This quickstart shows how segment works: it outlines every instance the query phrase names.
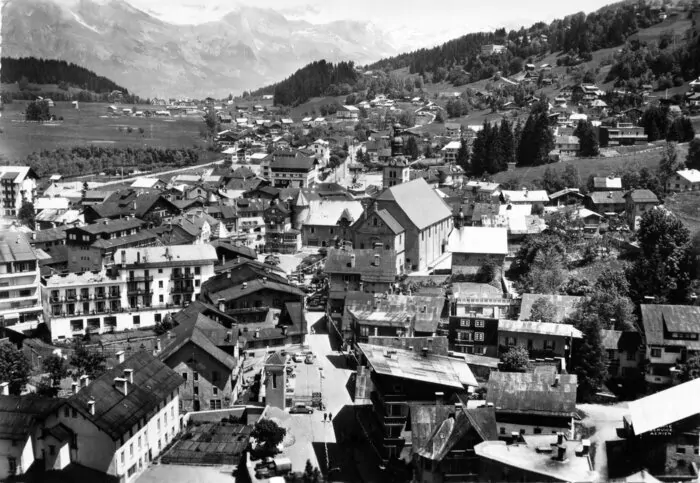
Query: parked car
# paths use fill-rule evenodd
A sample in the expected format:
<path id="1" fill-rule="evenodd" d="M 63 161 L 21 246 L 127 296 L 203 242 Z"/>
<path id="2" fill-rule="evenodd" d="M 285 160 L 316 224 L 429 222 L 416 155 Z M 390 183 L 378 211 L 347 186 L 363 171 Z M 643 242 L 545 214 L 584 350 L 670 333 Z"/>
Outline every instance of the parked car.
<path id="1" fill-rule="evenodd" d="M 304 361 L 307 364 L 313 364 L 315 359 L 315 356 L 312 354 L 307 354 Z"/>
<path id="2" fill-rule="evenodd" d="M 271 265 L 275 265 L 275 266 L 280 264 L 280 258 L 278 255 L 272 254 L 266 257 L 264 261 L 266 262 L 264 263 Z"/>
<path id="3" fill-rule="evenodd" d="M 293 360 L 295 363 L 299 363 L 304 362 L 304 356 L 301 354 L 298 353 L 293 355 Z"/>
<path id="4" fill-rule="evenodd" d="M 304 404 L 296 404 L 291 408 L 290 409 L 290 414 L 312 414 L 314 411 L 314 409 Z"/>
<path id="5" fill-rule="evenodd" d="M 307 304 L 309 308 L 321 308 L 325 306 L 328 300 L 324 297 L 315 296 L 310 298 L 309 297 Z"/>

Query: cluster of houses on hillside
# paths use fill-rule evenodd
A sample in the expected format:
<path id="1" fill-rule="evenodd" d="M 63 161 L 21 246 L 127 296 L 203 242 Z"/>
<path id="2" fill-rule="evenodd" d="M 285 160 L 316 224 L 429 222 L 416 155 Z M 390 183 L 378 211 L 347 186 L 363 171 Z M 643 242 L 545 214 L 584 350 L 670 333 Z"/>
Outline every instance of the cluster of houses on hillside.
<path id="1" fill-rule="evenodd" d="M 445 124 L 446 143 L 439 163 L 407 159 L 407 131 L 401 128 L 358 146 L 345 139 L 319 139 L 300 149 L 289 144 L 290 123 L 265 122 L 255 128 L 235 125 L 217 136 L 230 158 L 216 166 L 113 183 L 64 181 L 58 175 L 43 183 L 29 167 L 1 167 L 6 222 L 0 237 L 0 337 L 22 349 L 66 355 L 77 340 L 97 344 L 108 354 L 107 371 L 92 380 L 86 375 L 55 381 L 58 397 L 37 397 L 33 383 L 10 395 L 11 381 L 0 381 L 0 478 L 49 470 L 105 473 L 130 483 L 179 438 L 193 414 L 242 407 L 295 409 L 287 393 L 288 356 L 307 344 L 309 309 L 324 311 L 321 324 L 354 372 L 352 392 L 357 430 L 375 449 L 382 466 L 417 481 L 598 481 L 593 447 L 582 431 L 576 401 L 578 378 L 569 371 L 584 334 L 565 320 L 587 301 L 581 297 L 516 292 L 504 275 L 522 241 L 547 229 L 548 216 L 562 212 L 573 221 L 566 228 L 594 239 L 616 219 L 627 230 L 636 231 L 641 216 L 661 203 L 650 190 L 623 190 L 620 177 L 595 177 L 592 191 L 583 193 L 573 186 L 552 194 L 542 190 L 508 189 L 494 182 L 468 179 L 455 161 L 463 133 L 459 125 Z M 608 448 L 620 463 L 619 475 L 697 476 L 695 412 L 681 403 L 659 416 L 646 419 L 648 411 L 696 389 L 696 381 L 681 383 L 681 365 L 696 354 L 700 314 L 695 306 L 642 305 L 639 328 L 625 331 L 603 330 L 600 337 L 612 383 L 641 382 L 663 391 L 631 404 L 618 438 Z M 361 150 L 382 168 L 365 185 L 346 175 L 327 181 L 324 175 L 350 169 L 353 161 L 330 167 L 331 150 L 342 142 Z M 506 372 L 500 358 L 514 347 L 526 349 L 530 364 L 525 372 Z M 685 169 L 667 181 L 669 191 L 695 190 L 700 184 L 700 172 Z M 29 201 L 35 209 L 34 229 L 12 221 Z M 639 466 L 634 458 L 654 434 L 655 452 Z M 544 303 L 554 307 L 553 320 L 541 320 L 533 308 Z"/>

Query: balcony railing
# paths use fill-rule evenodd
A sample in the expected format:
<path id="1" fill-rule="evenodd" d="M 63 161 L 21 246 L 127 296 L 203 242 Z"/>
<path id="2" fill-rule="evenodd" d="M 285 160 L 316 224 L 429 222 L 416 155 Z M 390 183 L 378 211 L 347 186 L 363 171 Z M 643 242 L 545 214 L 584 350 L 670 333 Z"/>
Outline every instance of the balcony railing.
<path id="1" fill-rule="evenodd" d="M 233 315 L 237 314 L 254 313 L 268 312 L 270 308 L 269 306 L 261 306 L 259 307 L 240 308 L 232 309 L 226 309 L 224 313 Z"/>
<path id="2" fill-rule="evenodd" d="M 149 282 L 153 281 L 153 276 L 151 275 L 140 275 L 136 276 L 130 276 L 127 278 L 127 282 Z"/>
<path id="3" fill-rule="evenodd" d="M 171 291 L 171 293 L 176 294 L 189 294 L 194 293 L 195 289 L 195 287 L 191 285 L 187 285 L 183 286 L 175 286 Z"/>
<path id="4" fill-rule="evenodd" d="M 194 273 L 179 273 L 173 272 L 171 275 L 171 280 L 189 280 L 194 279 Z"/>
<path id="5" fill-rule="evenodd" d="M 140 288 L 130 288 L 132 289 L 127 289 L 127 294 L 130 295 L 150 295 L 154 294 L 152 289 Z"/>

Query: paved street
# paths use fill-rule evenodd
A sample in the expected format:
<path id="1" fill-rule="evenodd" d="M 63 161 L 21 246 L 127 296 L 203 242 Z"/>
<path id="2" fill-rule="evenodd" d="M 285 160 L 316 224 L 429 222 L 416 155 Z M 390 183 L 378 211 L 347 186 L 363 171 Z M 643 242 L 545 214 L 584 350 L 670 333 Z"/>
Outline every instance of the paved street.
<path id="1" fill-rule="evenodd" d="M 137 483 L 230 483 L 236 480 L 232 475 L 233 467 L 226 466 L 222 467 L 190 466 L 177 465 L 152 465 L 143 472 L 137 479 Z"/>
<path id="2" fill-rule="evenodd" d="M 292 461 L 294 470 L 303 470 L 306 460 L 310 458 L 314 465 L 326 468 L 326 444 L 333 445 L 337 442 L 333 424 L 323 420 L 324 412 L 330 412 L 335 417 L 345 405 L 352 405 L 352 401 L 346 385 L 352 371 L 343 367 L 339 363 L 343 356 L 332 350 L 327 333 L 317 333 L 313 335 L 307 335 L 307 343 L 316 356 L 315 364 L 297 363 L 297 375 L 295 383 L 295 396 L 311 396 L 311 392 L 322 392 L 324 405 L 327 411 L 315 411 L 312 415 L 287 413 L 270 407 L 269 416 L 287 428 L 292 437 L 288 442 L 289 446 L 285 448 L 285 453 Z M 316 326 L 318 331 L 318 321 L 325 315 L 321 312 L 308 312 L 307 317 L 308 327 Z M 330 460 L 330 467 L 338 466 Z"/>

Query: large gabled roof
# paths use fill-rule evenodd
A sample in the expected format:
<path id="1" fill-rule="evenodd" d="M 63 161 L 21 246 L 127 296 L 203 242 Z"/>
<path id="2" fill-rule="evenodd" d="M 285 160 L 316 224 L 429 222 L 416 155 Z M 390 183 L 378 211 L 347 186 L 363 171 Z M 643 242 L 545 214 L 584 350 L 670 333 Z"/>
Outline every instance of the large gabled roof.
<path id="1" fill-rule="evenodd" d="M 301 289 L 291 285 L 269 280 L 256 279 L 236 285 L 231 286 L 220 291 L 214 292 L 209 294 L 210 299 L 214 301 L 222 298 L 227 301 L 236 300 L 247 296 L 262 290 L 267 290 L 286 293 L 291 295 L 295 295 L 301 297 L 305 294 Z"/>
<path id="2" fill-rule="evenodd" d="M 413 351 L 395 348 L 390 350 L 382 346 L 360 343 L 359 347 L 374 372 L 381 375 L 453 388 L 462 389 L 466 386 L 477 386 L 478 384 L 468 365 L 465 361 L 435 354 L 422 355 Z"/>
<path id="3" fill-rule="evenodd" d="M 456 410 L 436 426 L 428 439 L 417 451 L 418 455 L 437 462 L 442 461 L 457 443 L 473 428 L 483 441 L 497 440 L 496 421 L 494 409 L 490 407 L 474 408 L 469 409 L 459 406 Z"/>
<path id="4" fill-rule="evenodd" d="M 448 250 L 453 253 L 484 254 L 507 255 L 508 251 L 507 229 L 495 227 L 474 227 L 466 226 L 454 230 L 450 233 Z"/>
<path id="5" fill-rule="evenodd" d="M 689 333 L 700 333 L 700 306 L 678 305 L 643 304 L 641 306 L 642 323 L 644 328 L 644 334 L 647 345 L 662 345 L 667 342 L 665 335 L 666 331 L 670 332 Z M 674 345 L 693 346 L 695 350 L 700 349 L 700 344 L 696 341 L 676 339 L 672 341 Z"/>
<path id="6" fill-rule="evenodd" d="M 38 258 L 37 254 L 24 233 L 15 231 L 5 231 L 0 234 L 0 262 L 4 263 L 26 261 L 36 261 Z"/>
<path id="7" fill-rule="evenodd" d="M 19 439 L 30 434 L 34 429 L 34 424 L 42 419 L 62 403 L 61 399 L 41 397 L 34 394 L 20 396 L 0 396 L 0 439 Z"/>
<path id="8" fill-rule="evenodd" d="M 407 183 L 402 183 L 384 190 L 378 197 L 378 201 L 393 201 L 404 213 L 407 217 L 418 229 L 422 230 L 434 224 L 444 221 L 452 216 L 450 208 L 432 188 L 428 184 L 423 178 L 418 178 Z"/>
<path id="9" fill-rule="evenodd" d="M 359 274 L 362 280 L 369 282 L 393 282 L 397 274 L 396 265 L 396 253 L 392 250 L 356 249 L 349 250 L 345 249 L 330 249 L 325 263 L 324 270 L 327 273 L 352 274 Z"/>
<path id="10" fill-rule="evenodd" d="M 237 340 L 238 331 L 227 329 L 203 314 L 199 314 L 194 322 L 186 322 L 179 325 L 173 330 L 175 337 L 170 344 L 166 346 L 158 356 L 164 362 L 182 350 L 190 343 L 198 347 L 222 365 L 232 371 L 237 367 L 236 359 L 221 349 L 219 345 L 234 345 Z"/>
<path id="11" fill-rule="evenodd" d="M 556 375 L 549 373 L 532 373 L 492 372 L 489 378 L 486 399 L 488 403 L 493 403 L 497 412 L 537 415 L 560 416 L 573 416 L 576 406 L 577 375 Z M 559 378 L 558 385 L 554 385 L 556 376 Z"/>
<path id="12" fill-rule="evenodd" d="M 136 353 L 83 388 L 75 395 L 68 399 L 66 403 L 80 411 L 85 417 L 116 441 L 126 434 L 143 419 L 148 420 L 156 413 L 172 392 L 177 390 L 185 381 L 164 363 L 147 352 L 142 351 Z M 127 394 L 122 393 L 115 384 L 114 378 L 124 378 L 124 369 L 133 369 L 133 383 L 127 383 Z M 91 416 L 88 401 L 95 401 L 95 414 Z"/>
<path id="13" fill-rule="evenodd" d="M 629 415 L 625 415 L 625 420 L 631 425 L 635 435 L 640 435 L 685 419 L 700 413 L 697 401 L 700 390 L 700 379 L 695 379 L 628 403 Z"/>

